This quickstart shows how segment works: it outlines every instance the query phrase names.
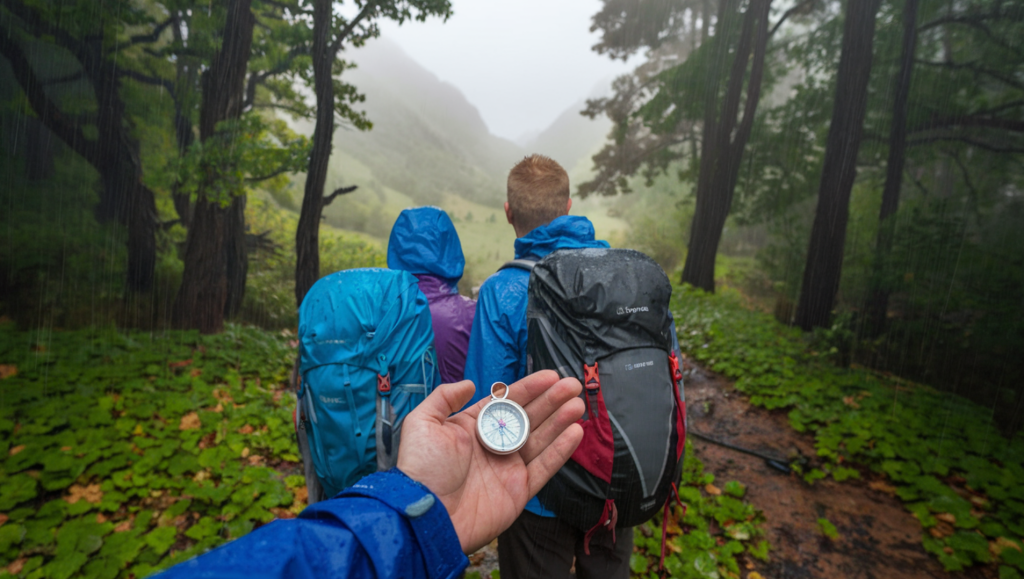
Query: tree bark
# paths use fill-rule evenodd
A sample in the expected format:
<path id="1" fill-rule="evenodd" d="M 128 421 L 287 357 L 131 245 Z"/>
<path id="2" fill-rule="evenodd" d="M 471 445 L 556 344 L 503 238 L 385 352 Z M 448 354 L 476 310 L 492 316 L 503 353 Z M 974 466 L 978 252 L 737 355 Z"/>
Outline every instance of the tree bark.
<path id="1" fill-rule="evenodd" d="M 725 223 L 730 210 L 741 160 L 751 132 L 760 94 L 768 36 L 768 18 L 771 0 L 752 0 L 744 15 L 740 37 L 731 69 L 725 96 L 719 113 L 718 87 L 721 78 L 713 71 L 705 103 L 705 116 L 702 132 L 701 159 L 698 180 L 695 211 L 690 231 L 688 250 L 681 281 L 710 292 L 714 291 L 715 259 Z M 721 4 L 715 41 L 719 53 L 716 58 L 723 66 L 727 51 L 728 31 L 723 28 L 728 14 L 736 5 L 724 0 Z M 749 78 L 746 84 L 746 101 L 742 119 L 737 122 L 748 62 L 750 66 Z M 715 63 L 713 69 L 725 68 Z"/>
<path id="2" fill-rule="evenodd" d="M 856 166 L 867 101 L 867 92 L 871 69 L 875 19 L 881 0 L 847 0 L 846 13 L 833 113 L 828 135 L 816 210 L 795 321 L 804 331 L 828 326 L 840 282 L 851 191 L 856 175 Z"/>
<path id="3" fill-rule="evenodd" d="M 885 184 L 883 190 L 873 268 L 872 292 L 866 307 L 867 329 L 871 336 L 876 336 L 885 330 L 889 299 L 889 291 L 883 279 L 885 269 L 884 264 L 892 248 L 895 225 L 893 217 L 898 208 L 905 162 L 908 103 L 916 49 L 917 31 L 916 26 L 919 0 L 906 0 L 903 12 L 903 30 L 901 56 L 896 81 Z"/>
<path id="4" fill-rule="evenodd" d="M 84 41 L 64 39 L 74 45 L 64 47 L 76 57 L 93 87 L 97 104 L 96 139 L 87 139 L 74 121 L 69 120 L 49 98 L 25 54 L 12 37 L 0 33 L 0 51 L 9 61 L 15 76 L 33 110 L 46 127 L 97 170 L 103 186 L 95 214 L 99 221 L 114 220 L 127 227 L 128 265 L 126 275 L 126 288 L 133 292 L 145 292 L 152 288 L 155 269 L 157 216 L 154 193 L 143 184 L 139 142 L 131 134 L 124 103 L 120 94 L 120 82 L 112 65 L 102 55 L 102 37 L 94 37 Z"/>
<path id="5" fill-rule="evenodd" d="M 301 211 L 296 233 L 296 253 L 295 288 L 296 304 L 300 305 L 307 292 L 320 277 L 319 241 L 319 229 L 324 203 L 324 190 L 334 131 L 334 87 L 331 71 L 336 55 L 331 48 L 331 34 L 333 17 L 330 0 L 315 0 L 313 18 L 313 66 L 317 107 L 316 122 Z"/>
<path id="6" fill-rule="evenodd" d="M 182 282 L 174 304 L 172 318 L 179 327 L 198 329 L 204 334 L 222 331 L 225 314 L 230 305 L 240 304 L 239 292 L 244 290 L 245 270 L 236 262 L 229 278 L 229 262 L 245 255 L 244 238 L 240 249 L 236 241 L 239 233 L 244 237 L 244 192 L 234 192 L 226 207 L 219 200 L 210 198 L 206 188 L 212 183 L 200 183 L 199 189 L 186 242 L 185 267 Z M 202 79 L 202 104 L 200 112 L 200 138 L 204 143 L 216 137 L 217 126 L 221 121 L 239 119 L 244 97 L 244 82 L 252 43 L 255 18 L 251 11 L 252 0 L 231 0 L 228 7 L 222 45 Z M 213 168 L 210 173 L 215 175 L 220 172 Z"/>
<path id="7" fill-rule="evenodd" d="M 175 110 L 174 125 L 179 157 L 184 156 L 194 141 L 194 128 L 189 113 L 191 109 L 186 102 L 191 103 L 192 95 L 197 78 L 199 66 L 190 58 L 183 55 L 176 59 L 176 75 L 175 90 L 177 94 L 174 99 Z M 179 184 L 176 180 L 171 191 L 173 204 L 182 226 L 187 229 L 190 227 L 192 210 L 189 194 L 181 192 Z M 181 25 L 182 14 L 178 13 L 172 25 L 173 36 L 177 42 L 183 42 L 185 38 Z"/>

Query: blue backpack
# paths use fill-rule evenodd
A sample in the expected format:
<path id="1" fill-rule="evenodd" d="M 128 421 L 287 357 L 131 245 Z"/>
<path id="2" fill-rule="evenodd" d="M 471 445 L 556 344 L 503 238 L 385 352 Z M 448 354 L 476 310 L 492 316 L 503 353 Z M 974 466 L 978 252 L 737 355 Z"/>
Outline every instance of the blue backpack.
<path id="1" fill-rule="evenodd" d="M 416 278 L 408 272 L 375 268 L 338 271 L 321 279 L 308 292 L 299 309 L 300 382 L 298 392 L 300 408 L 317 477 L 327 497 L 333 496 L 368 474 L 393 467 L 396 462 L 403 418 L 439 384 L 430 311 L 427 300 L 418 287 Z"/>

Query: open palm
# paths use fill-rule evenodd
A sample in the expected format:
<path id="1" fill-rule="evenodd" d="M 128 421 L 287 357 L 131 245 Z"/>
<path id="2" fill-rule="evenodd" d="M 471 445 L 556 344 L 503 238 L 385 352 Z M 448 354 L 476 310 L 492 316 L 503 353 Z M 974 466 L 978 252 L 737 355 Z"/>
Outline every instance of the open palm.
<path id="1" fill-rule="evenodd" d="M 527 503 L 568 459 L 582 438 L 582 429 L 574 423 L 582 416 L 584 405 L 578 396 L 582 388 L 577 380 L 570 378 L 560 380 L 554 371 L 540 371 L 511 385 L 508 398 L 523 406 L 530 418 L 531 434 L 523 449 L 502 457 L 486 450 L 476 437 L 476 420 L 487 399 L 457 414 L 452 414 L 465 405 L 475 392 L 475 386 L 469 381 L 441 386 L 405 418 L 397 466 L 410 477 L 422 483 L 438 496 L 448 511 L 464 552 L 471 553 L 497 536 L 514 522 Z"/>

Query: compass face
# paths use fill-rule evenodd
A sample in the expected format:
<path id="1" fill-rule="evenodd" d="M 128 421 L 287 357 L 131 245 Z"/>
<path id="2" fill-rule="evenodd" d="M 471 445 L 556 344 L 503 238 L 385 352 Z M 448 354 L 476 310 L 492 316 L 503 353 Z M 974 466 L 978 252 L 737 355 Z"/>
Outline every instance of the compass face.
<path id="1" fill-rule="evenodd" d="M 516 451 L 523 446 L 529 433 L 529 420 L 522 408 L 516 404 L 505 400 L 494 400 L 485 407 L 478 418 L 477 425 L 478 434 L 482 443 L 492 452 L 499 454 L 509 454 Z"/>

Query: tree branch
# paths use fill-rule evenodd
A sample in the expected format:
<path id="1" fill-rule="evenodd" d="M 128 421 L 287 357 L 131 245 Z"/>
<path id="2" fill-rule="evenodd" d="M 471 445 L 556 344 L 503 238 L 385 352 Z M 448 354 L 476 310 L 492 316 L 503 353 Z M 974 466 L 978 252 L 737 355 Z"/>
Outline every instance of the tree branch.
<path id="1" fill-rule="evenodd" d="M 972 71 L 978 74 L 987 75 L 1003 83 L 1016 88 L 1024 90 L 1024 84 L 999 72 L 978 66 L 975 62 L 960 63 L 952 62 L 937 62 L 917 59 L 914 63 L 928 66 L 955 69 L 964 69 Z"/>
<path id="2" fill-rule="evenodd" d="M 23 50 L 14 41 L 11 35 L 0 33 L 0 52 L 9 62 L 16 78 L 33 110 L 46 127 L 54 133 L 72 149 L 96 168 L 101 164 L 96 147 L 89 146 L 91 142 L 85 138 L 78 125 L 68 121 L 65 114 L 46 96 L 43 86 L 33 70 Z"/>
<path id="3" fill-rule="evenodd" d="M 353 186 L 343 187 L 337 189 L 329 195 L 324 197 L 323 202 L 323 207 L 326 207 L 332 203 L 338 196 L 350 193 L 356 190 L 359 187 L 354 185 Z"/>
<path id="4" fill-rule="evenodd" d="M 42 85 L 46 86 L 76 81 L 85 77 L 84 69 L 70 74 L 41 81 Z"/>
<path id="5" fill-rule="evenodd" d="M 379 3 L 379 0 L 372 0 L 366 4 L 356 17 L 343 29 L 329 47 L 330 54 L 333 59 L 340 49 L 342 43 L 355 28 L 361 20 L 368 16 L 370 12 L 375 11 Z"/>
<path id="6" fill-rule="evenodd" d="M 914 146 L 937 142 L 961 142 L 985 150 L 996 153 L 1024 153 L 1024 147 L 1019 148 L 1015 147 L 1003 147 L 961 136 L 946 135 L 941 136 L 925 137 L 907 141 L 907 147 Z"/>
<path id="7" fill-rule="evenodd" d="M 812 6 L 815 2 L 815 0 L 805 0 L 802 2 L 784 12 L 780 19 L 772 28 L 768 34 L 769 38 L 773 37 L 774 34 L 788 18 L 790 16 Z"/>
<path id="8" fill-rule="evenodd" d="M 270 70 L 263 72 L 251 74 L 247 82 L 243 104 L 243 109 L 248 109 L 254 107 L 257 86 L 265 82 L 268 78 L 288 71 L 296 58 L 310 53 L 310 47 L 303 45 L 295 47 L 287 54 L 283 60 Z"/>
<path id="9" fill-rule="evenodd" d="M 47 35 L 53 36 L 60 45 L 77 55 L 83 50 L 84 46 L 80 40 L 72 36 L 62 29 L 42 19 L 36 11 L 31 9 L 19 0 L 0 0 L 0 6 L 4 7 L 27 24 L 31 34 L 37 37 Z"/>
<path id="10" fill-rule="evenodd" d="M 162 34 L 176 19 L 178 15 L 172 15 L 171 17 L 159 24 L 148 34 L 135 35 L 131 36 L 127 45 L 130 46 L 138 44 L 156 42 Z"/>
<path id="11" fill-rule="evenodd" d="M 247 177 L 244 181 L 252 183 L 259 182 L 275 177 L 284 173 L 293 170 L 286 165 L 266 175 L 255 177 Z"/>
<path id="12" fill-rule="evenodd" d="M 941 128 L 956 127 L 984 127 L 1004 130 L 1014 132 L 1024 132 L 1024 121 L 1013 119 L 1005 119 L 973 115 L 965 115 L 957 117 L 938 118 L 913 128 L 908 133 L 918 133 Z"/>
<path id="13" fill-rule="evenodd" d="M 175 98 L 175 86 L 173 81 L 149 75 L 135 71 L 118 67 L 116 70 L 118 76 L 126 77 L 144 83 L 162 87 L 169 91 L 172 97 Z"/>

